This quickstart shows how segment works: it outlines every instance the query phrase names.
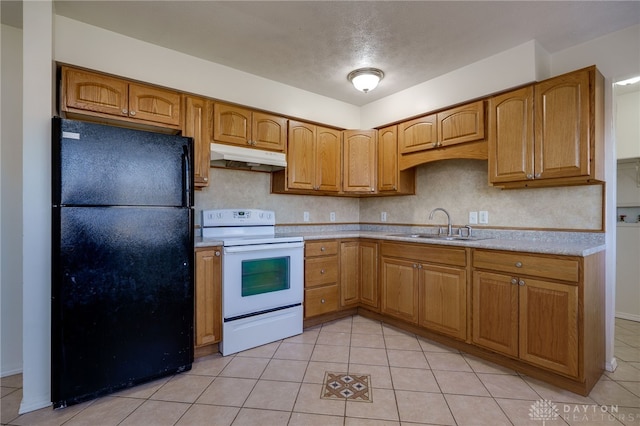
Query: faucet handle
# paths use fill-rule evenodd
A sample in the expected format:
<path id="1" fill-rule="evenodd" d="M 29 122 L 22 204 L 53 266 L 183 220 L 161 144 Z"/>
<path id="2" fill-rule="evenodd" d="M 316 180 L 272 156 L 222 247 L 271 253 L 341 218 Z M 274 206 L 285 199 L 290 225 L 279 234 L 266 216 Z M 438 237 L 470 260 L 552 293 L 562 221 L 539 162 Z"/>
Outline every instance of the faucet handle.
<path id="1" fill-rule="evenodd" d="M 466 225 L 463 227 L 467 229 L 467 238 L 471 238 L 472 236 L 472 227 L 470 225 Z"/>

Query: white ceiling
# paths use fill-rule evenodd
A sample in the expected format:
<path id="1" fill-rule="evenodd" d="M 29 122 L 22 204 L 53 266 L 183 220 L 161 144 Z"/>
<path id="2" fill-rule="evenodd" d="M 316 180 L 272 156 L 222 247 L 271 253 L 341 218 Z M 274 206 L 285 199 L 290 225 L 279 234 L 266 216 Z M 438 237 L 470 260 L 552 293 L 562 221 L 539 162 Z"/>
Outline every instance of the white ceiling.
<path id="1" fill-rule="evenodd" d="M 310 1 L 54 1 L 55 13 L 142 40 L 355 105 L 362 105 L 534 39 L 550 54 L 629 26 L 640 23 L 640 1 L 632 1 Z M 376 67 L 385 71 L 385 77 L 377 89 L 367 94 L 357 92 L 345 78 L 349 71 L 362 67 Z"/>

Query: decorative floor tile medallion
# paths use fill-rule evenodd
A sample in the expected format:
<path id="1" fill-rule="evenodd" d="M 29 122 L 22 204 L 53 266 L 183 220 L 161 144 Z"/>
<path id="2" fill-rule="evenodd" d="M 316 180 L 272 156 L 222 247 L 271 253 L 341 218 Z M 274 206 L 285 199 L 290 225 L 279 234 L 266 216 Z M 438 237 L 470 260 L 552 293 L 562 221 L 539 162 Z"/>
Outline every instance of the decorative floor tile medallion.
<path id="1" fill-rule="evenodd" d="M 370 389 L 371 380 L 369 375 L 354 373 L 339 373 L 325 372 L 325 378 L 321 396 L 322 399 L 344 400 L 364 402 L 372 402 L 371 387 Z"/>

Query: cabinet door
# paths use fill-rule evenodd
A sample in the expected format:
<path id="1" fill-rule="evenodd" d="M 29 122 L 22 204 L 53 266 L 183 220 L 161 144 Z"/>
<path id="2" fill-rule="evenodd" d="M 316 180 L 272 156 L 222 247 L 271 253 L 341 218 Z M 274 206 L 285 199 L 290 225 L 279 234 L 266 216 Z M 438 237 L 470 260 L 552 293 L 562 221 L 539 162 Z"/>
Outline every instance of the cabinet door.
<path id="1" fill-rule="evenodd" d="M 189 96 L 184 96 L 184 115 L 181 135 L 194 138 L 194 183 L 195 187 L 206 187 L 208 184 L 208 180 L 210 164 L 210 140 L 211 136 L 210 127 L 210 116 L 211 102 L 204 98 Z"/>
<path id="2" fill-rule="evenodd" d="M 316 127 L 310 124 L 301 122 L 290 121 L 288 134 L 287 171 L 288 188 L 295 189 L 316 190 L 315 178 L 315 172 L 316 162 L 315 155 Z"/>
<path id="3" fill-rule="evenodd" d="M 404 154 L 421 151 L 437 147 L 438 140 L 436 120 L 436 114 L 426 116 L 404 122 L 398 125 L 398 145 L 400 154 Z"/>
<path id="4" fill-rule="evenodd" d="M 540 179 L 565 177 L 588 176 L 590 172 L 590 109 L 589 70 L 568 74 L 536 84 L 534 89 L 535 115 L 535 177 Z"/>
<path id="5" fill-rule="evenodd" d="M 63 79 L 63 97 L 64 95 L 63 108 L 66 110 L 70 109 L 75 109 L 108 114 L 123 117 L 128 117 L 128 85 L 126 81 L 95 73 L 62 67 Z"/>
<path id="6" fill-rule="evenodd" d="M 357 304 L 360 299 L 359 291 L 360 275 L 359 248 L 359 243 L 356 241 L 341 242 L 340 251 L 340 270 L 341 268 L 340 281 L 341 306 L 344 307 Z"/>
<path id="7" fill-rule="evenodd" d="M 488 157 L 489 179 L 490 183 L 517 181 L 532 179 L 534 171 L 533 87 L 530 86 L 490 98 L 488 106 Z"/>
<path id="8" fill-rule="evenodd" d="M 369 307 L 377 311 L 380 307 L 379 300 L 378 261 L 378 243 L 374 242 L 361 241 L 359 244 L 359 252 L 360 290 L 360 303 Z"/>
<path id="9" fill-rule="evenodd" d="M 438 147 L 484 139 L 484 101 L 479 101 L 473 103 L 454 108 L 437 114 Z"/>
<path id="10" fill-rule="evenodd" d="M 377 132 L 374 130 L 345 130 L 343 134 L 343 192 L 363 192 L 368 193 L 375 192 L 376 188 L 376 138 Z"/>
<path id="11" fill-rule="evenodd" d="M 472 310 L 473 326 L 472 339 L 475 344 L 512 356 L 518 356 L 518 282 L 517 278 L 507 275 L 476 271 L 473 274 L 473 306 Z"/>
<path id="12" fill-rule="evenodd" d="M 222 311 L 221 288 L 222 275 L 221 268 L 221 251 L 220 247 L 216 247 L 209 250 L 198 250 L 195 254 L 196 259 L 195 288 L 195 346 L 197 347 L 215 343 L 221 340 Z"/>
<path id="13" fill-rule="evenodd" d="M 424 327 L 464 340 L 466 336 L 466 323 L 467 319 L 466 312 L 467 301 L 466 280 L 466 271 L 461 269 L 423 264 L 420 270 L 419 295 L 419 324 Z"/>
<path id="14" fill-rule="evenodd" d="M 398 154 L 397 126 L 392 126 L 378 130 L 378 174 L 377 179 L 379 192 L 390 191 L 397 191 L 399 183 Z"/>
<path id="15" fill-rule="evenodd" d="M 381 293 L 382 295 L 381 308 L 382 313 L 416 324 L 418 321 L 418 271 L 417 264 L 412 262 L 398 259 L 382 258 L 381 279 Z"/>
<path id="16" fill-rule="evenodd" d="M 131 83 L 129 86 L 129 116 L 138 119 L 176 126 L 180 126 L 180 96 L 179 92 L 143 85 Z"/>
<path id="17" fill-rule="evenodd" d="M 531 279 L 521 279 L 519 300 L 520 304 L 520 358 L 544 368 L 556 371 L 574 377 L 578 377 L 578 286 Z"/>
<path id="18" fill-rule="evenodd" d="M 221 103 L 214 103 L 213 139 L 216 141 L 244 146 L 248 146 L 251 139 L 251 125 L 252 123 L 250 110 Z"/>
<path id="19" fill-rule="evenodd" d="M 341 173 L 342 167 L 341 144 L 342 140 L 340 131 L 318 126 L 316 129 L 316 143 L 315 162 L 316 166 L 315 173 L 316 189 L 327 192 L 339 192 L 341 188 Z"/>
<path id="20" fill-rule="evenodd" d="M 258 148 L 263 149 L 281 152 L 285 152 L 287 137 L 287 119 L 283 117 L 257 112 L 252 112 L 252 141 L 251 145 Z"/>

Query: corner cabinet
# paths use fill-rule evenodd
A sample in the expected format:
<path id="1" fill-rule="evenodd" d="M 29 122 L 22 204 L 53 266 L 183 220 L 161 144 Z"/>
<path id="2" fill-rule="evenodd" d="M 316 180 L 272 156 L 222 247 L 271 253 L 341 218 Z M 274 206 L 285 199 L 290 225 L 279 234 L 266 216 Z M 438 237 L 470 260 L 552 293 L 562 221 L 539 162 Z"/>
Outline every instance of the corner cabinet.
<path id="1" fill-rule="evenodd" d="M 373 311 L 379 311 L 378 266 L 378 243 L 374 241 L 341 241 L 340 248 L 340 299 L 342 308 L 354 307 L 362 305 Z"/>
<path id="2" fill-rule="evenodd" d="M 251 147 L 280 152 L 285 152 L 286 148 L 287 126 L 287 119 L 282 117 L 232 105 L 215 102 L 213 116 L 213 141 L 246 147 Z"/>
<path id="3" fill-rule="evenodd" d="M 377 156 L 377 131 L 373 130 L 345 130 L 343 133 L 343 191 L 346 193 L 375 193 L 377 188 L 376 184 Z"/>
<path id="4" fill-rule="evenodd" d="M 402 171 L 399 170 L 398 126 L 395 125 L 384 128 L 378 130 L 378 148 L 377 163 L 378 167 L 377 182 L 377 193 L 386 195 L 415 194 L 415 168 Z"/>
<path id="5" fill-rule="evenodd" d="M 492 185 L 506 187 L 553 186 L 598 183 L 603 181 L 604 142 L 603 123 L 603 91 L 604 79 L 595 67 L 590 67 L 540 82 L 530 86 L 489 98 L 489 126 L 488 139 L 489 161 L 489 181 Z"/>
<path id="6" fill-rule="evenodd" d="M 69 117 L 80 116 L 101 118 L 108 122 L 111 119 L 128 122 L 134 125 L 159 127 L 179 131 L 180 125 L 181 96 L 179 92 L 168 89 L 143 84 L 99 73 L 64 66 L 62 69 L 61 108 Z"/>
<path id="7" fill-rule="evenodd" d="M 209 143 L 211 136 L 211 116 L 212 102 L 207 99 L 199 97 L 183 95 L 183 112 L 182 135 L 194 138 L 194 186 L 199 189 L 208 186 L 209 180 L 210 156 L 210 147 Z"/>
<path id="8" fill-rule="evenodd" d="M 221 247 L 212 247 L 208 248 L 196 249 L 195 255 L 195 347 L 197 348 L 213 344 L 221 341 L 222 328 L 222 297 L 221 299 L 222 282 Z"/>

